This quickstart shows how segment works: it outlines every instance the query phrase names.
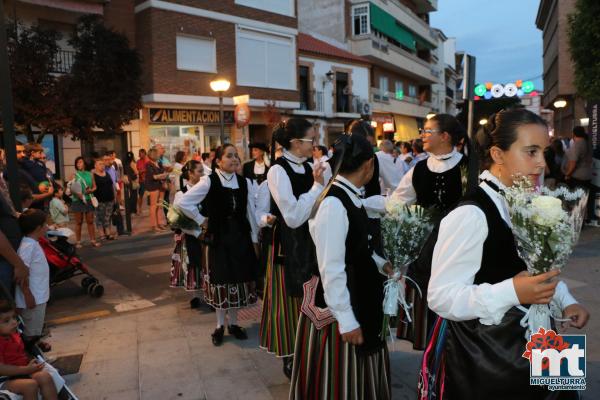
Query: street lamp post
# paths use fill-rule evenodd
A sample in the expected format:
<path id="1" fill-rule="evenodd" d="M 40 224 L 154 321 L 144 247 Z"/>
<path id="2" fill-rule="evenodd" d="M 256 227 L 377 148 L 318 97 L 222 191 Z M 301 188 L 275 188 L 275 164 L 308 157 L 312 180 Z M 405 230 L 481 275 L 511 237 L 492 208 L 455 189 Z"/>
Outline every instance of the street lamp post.
<path id="1" fill-rule="evenodd" d="M 553 104 L 555 108 L 559 110 L 559 129 L 558 131 L 559 135 L 562 135 L 562 109 L 566 107 L 567 103 L 567 101 L 561 98 L 555 100 Z"/>
<path id="2" fill-rule="evenodd" d="M 227 79 L 221 78 L 210 82 L 210 86 L 212 90 L 218 93 L 219 97 L 220 126 L 220 137 L 221 145 L 225 144 L 225 133 L 224 118 L 223 97 L 223 93 L 227 91 L 230 87 L 230 83 Z"/>

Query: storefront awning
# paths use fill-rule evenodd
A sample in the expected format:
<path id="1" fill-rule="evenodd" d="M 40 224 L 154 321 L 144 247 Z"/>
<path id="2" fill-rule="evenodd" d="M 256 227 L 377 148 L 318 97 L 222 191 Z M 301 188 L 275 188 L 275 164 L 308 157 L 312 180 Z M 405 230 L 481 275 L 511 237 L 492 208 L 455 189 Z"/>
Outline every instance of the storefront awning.
<path id="1" fill-rule="evenodd" d="M 389 14 L 382 9 L 370 2 L 370 19 L 372 27 L 376 30 L 392 38 L 406 47 L 412 50 L 416 50 L 416 39 L 412 32 L 401 26 L 392 15 Z"/>
<path id="2" fill-rule="evenodd" d="M 419 133 L 416 119 L 413 117 L 408 117 L 400 115 L 394 115 L 394 119 L 396 131 L 395 130 L 394 139 L 396 141 L 407 141 L 419 138 Z"/>

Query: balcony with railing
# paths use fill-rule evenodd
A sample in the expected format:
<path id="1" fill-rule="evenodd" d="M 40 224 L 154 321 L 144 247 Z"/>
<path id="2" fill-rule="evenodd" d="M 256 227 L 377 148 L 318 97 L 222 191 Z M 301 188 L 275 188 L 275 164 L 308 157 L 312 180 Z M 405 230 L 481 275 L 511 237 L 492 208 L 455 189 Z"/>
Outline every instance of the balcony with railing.
<path id="1" fill-rule="evenodd" d="M 432 69 L 430 63 L 403 49 L 389 42 L 385 38 L 372 33 L 373 34 L 359 36 L 355 37 L 351 40 L 352 52 L 357 55 L 371 59 L 374 63 L 383 65 L 385 67 L 411 77 L 422 83 L 435 83 L 439 80 L 432 73 Z"/>
<path id="2" fill-rule="evenodd" d="M 394 17 L 398 22 L 423 39 L 430 43 L 433 47 L 437 47 L 437 40 L 429 24 L 420 17 L 412 10 L 403 4 L 398 0 L 372 0 L 372 3 Z M 427 2 L 427 0 L 419 0 L 419 2 L 423 3 Z"/>
<path id="3" fill-rule="evenodd" d="M 58 50 L 55 56 L 52 68 L 52 73 L 63 74 L 67 74 L 71 72 L 72 65 L 73 65 L 76 53 L 74 51 L 64 50 Z"/>
<path id="4" fill-rule="evenodd" d="M 359 97 L 351 94 L 339 94 L 335 96 L 335 102 L 334 111 L 337 113 L 356 114 L 360 114 L 360 105 L 361 103 Z"/>
<path id="5" fill-rule="evenodd" d="M 454 99 L 455 95 L 455 91 L 452 89 L 448 87 L 446 87 L 446 97 L 451 98 L 449 99 Z"/>
<path id="6" fill-rule="evenodd" d="M 371 88 L 371 92 L 372 108 L 374 112 L 387 113 L 392 113 L 423 118 L 428 114 L 432 107 L 431 102 L 422 102 L 418 99 L 411 97 L 404 97 L 400 99 L 393 97 L 394 94 L 377 88 Z"/>
<path id="7" fill-rule="evenodd" d="M 323 102 L 323 92 L 317 91 L 309 91 L 307 92 L 301 92 L 300 97 L 300 110 L 305 111 L 309 111 L 322 112 L 324 111 Z"/>

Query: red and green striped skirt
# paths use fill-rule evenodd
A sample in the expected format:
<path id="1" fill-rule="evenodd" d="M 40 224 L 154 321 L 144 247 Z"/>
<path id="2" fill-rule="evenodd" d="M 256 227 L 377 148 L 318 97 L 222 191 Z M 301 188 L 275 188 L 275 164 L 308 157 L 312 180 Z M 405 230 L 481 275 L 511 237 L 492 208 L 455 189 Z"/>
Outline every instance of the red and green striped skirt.
<path id="1" fill-rule="evenodd" d="M 307 316 L 301 313 L 299 319 L 295 349 L 293 369 L 289 400 L 344 400 L 348 399 L 357 400 L 391 400 L 391 379 L 389 365 L 389 356 L 386 344 L 377 352 L 367 355 L 359 353 L 356 346 L 342 341 L 337 322 L 331 324 L 319 330 L 314 325 Z"/>
<path id="2" fill-rule="evenodd" d="M 260 347 L 274 354 L 278 357 L 287 357 L 293 355 L 300 307 L 302 302 L 302 298 L 288 296 L 286 292 L 284 274 L 284 267 L 273 262 L 272 246 L 270 246 L 268 254 L 262 313 L 260 329 Z"/>

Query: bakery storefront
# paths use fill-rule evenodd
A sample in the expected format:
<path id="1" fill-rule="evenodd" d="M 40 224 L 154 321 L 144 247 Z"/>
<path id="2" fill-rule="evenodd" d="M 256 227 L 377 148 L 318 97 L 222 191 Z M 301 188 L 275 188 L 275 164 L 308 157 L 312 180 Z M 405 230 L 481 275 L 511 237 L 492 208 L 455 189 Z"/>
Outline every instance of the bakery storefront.
<path id="1" fill-rule="evenodd" d="M 174 160 L 176 152 L 183 151 L 188 156 L 192 154 L 208 152 L 221 144 L 220 137 L 220 115 L 219 110 L 209 109 L 194 109 L 149 107 L 145 109 L 148 116 L 148 122 L 147 129 L 148 135 L 146 143 L 148 148 L 158 144 L 163 145 L 166 150 L 165 154 L 170 160 Z M 234 112 L 228 110 L 224 112 L 225 137 L 231 138 L 234 120 Z"/>

